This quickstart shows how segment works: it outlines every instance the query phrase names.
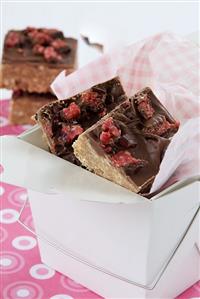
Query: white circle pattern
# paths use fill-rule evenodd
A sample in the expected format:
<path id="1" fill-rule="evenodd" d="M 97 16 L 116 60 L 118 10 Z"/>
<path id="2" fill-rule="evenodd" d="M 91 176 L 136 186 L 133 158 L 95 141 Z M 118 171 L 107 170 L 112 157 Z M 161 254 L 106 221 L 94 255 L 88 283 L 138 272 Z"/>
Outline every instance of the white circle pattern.
<path id="1" fill-rule="evenodd" d="M 21 297 L 22 298 L 29 296 L 30 293 L 29 290 L 25 289 L 19 289 L 17 292 L 17 296 Z"/>
<path id="2" fill-rule="evenodd" d="M 41 287 L 37 284 L 33 282 L 27 281 L 19 281 L 7 285 L 4 289 L 3 294 L 3 298 L 8 299 L 19 299 L 23 298 L 32 299 L 43 299 L 46 297 L 43 297 L 43 291 Z"/>
<path id="3" fill-rule="evenodd" d="M 10 274 L 15 273 L 19 271 L 24 267 L 25 263 L 24 258 L 19 254 L 15 252 L 11 251 L 3 251 L 1 252 L 0 253 L 0 275 L 3 274 Z"/>
<path id="4" fill-rule="evenodd" d="M 8 258 L 4 258 L 0 259 L 0 265 L 6 267 L 11 265 L 12 264 L 12 260 Z"/>
<path id="5" fill-rule="evenodd" d="M 0 196 L 2 196 L 4 194 L 5 190 L 3 186 L 0 186 Z"/>
<path id="6" fill-rule="evenodd" d="M 17 206 L 21 207 L 24 203 L 24 201 L 28 199 L 27 191 L 21 188 L 16 188 L 12 190 L 8 195 L 8 199 L 10 203 L 16 206 Z M 26 206 L 28 204 L 27 202 Z"/>
<path id="7" fill-rule="evenodd" d="M 34 278 L 41 280 L 43 280 L 51 278 L 55 275 L 55 270 L 54 270 L 43 264 L 37 264 L 33 266 L 32 266 L 29 271 L 30 275 Z"/>
<path id="8" fill-rule="evenodd" d="M 0 223 L 10 224 L 15 222 L 17 221 L 19 217 L 19 213 L 16 210 L 12 209 L 2 209 L 4 210 L 0 210 Z"/>
<path id="9" fill-rule="evenodd" d="M 35 247 L 37 243 L 36 239 L 30 236 L 20 236 L 13 239 L 12 244 L 13 247 L 19 250 L 29 250 Z"/>
<path id="10" fill-rule="evenodd" d="M 73 280 L 67 277 L 62 275 L 60 281 L 62 286 L 67 289 L 74 292 L 81 293 L 89 292 L 89 290 L 83 286 L 77 283 Z"/>

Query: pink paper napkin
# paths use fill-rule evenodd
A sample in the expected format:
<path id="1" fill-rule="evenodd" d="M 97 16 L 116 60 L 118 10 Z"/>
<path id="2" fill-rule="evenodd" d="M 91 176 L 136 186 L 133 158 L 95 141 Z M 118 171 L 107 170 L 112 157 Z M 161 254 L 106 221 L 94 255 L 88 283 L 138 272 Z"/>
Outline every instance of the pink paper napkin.
<path id="1" fill-rule="evenodd" d="M 101 82 L 108 80 L 117 75 L 120 77 L 123 86 L 128 96 L 134 95 L 135 92 L 147 86 L 151 87 L 156 95 L 169 111 L 181 124 L 180 129 L 173 139 L 168 148 L 161 164 L 160 170 L 155 180 L 151 191 L 153 192 L 157 190 L 166 182 L 171 178 L 179 181 L 188 177 L 192 177 L 199 174 L 200 170 L 199 164 L 198 145 L 200 134 L 199 126 L 200 122 L 199 92 L 200 86 L 199 72 L 200 60 L 199 62 L 200 53 L 199 48 L 192 42 L 170 33 L 161 33 L 159 34 L 127 47 L 119 49 L 101 56 L 101 57 L 68 76 L 66 76 L 64 71 L 60 73 L 54 81 L 51 86 L 58 99 L 64 99 L 73 95 Z"/>

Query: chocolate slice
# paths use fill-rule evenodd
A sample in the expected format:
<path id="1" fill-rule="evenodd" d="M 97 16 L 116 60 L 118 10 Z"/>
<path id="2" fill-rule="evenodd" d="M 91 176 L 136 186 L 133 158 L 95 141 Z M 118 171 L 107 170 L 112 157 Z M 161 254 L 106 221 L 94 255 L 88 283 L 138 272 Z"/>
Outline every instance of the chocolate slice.
<path id="1" fill-rule="evenodd" d="M 125 187 L 135 192 L 147 192 L 149 189 L 157 173 L 165 151 L 170 141 L 170 137 L 178 130 L 178 124 L 155 96 L 149 88 L 146 88 L 118 106 L 101 120 L 83 133 L 73 145 L 75 155 L 85 167 L 97 174 Z"/>
<path id="2" fill-rule="evenodd" d="M 116 78 L 92 87 L 92 88 L 65 100 L 53 102 L 48 105 L 46 105 L 39 110 L 36 115 L 36 119 L 42 128 L 51 152 L 77 165 L 81 165 L 80 161 L 74 156 L 72 144 L 78 137 L 78 136 L 104 116 L 119 104 L 127 99 L 125 95 L 124 91 L 118 78 Z"/>
<path id="3" fill-rule="evenodd" d="M 31 92 L 45 93 L 50 92 L 50 85 L 56 76 L 64 69 L 66 70 L 66 74 L 73 72 L 76 68 L 77 40 L 72 38 L 66 38 L 61 31 L 54 29 L 40 28 L 28 27 L 24 30 L 10 30 L 5 37 L 2 61 L 2 79 L 1 86 L 8 89 L 21 90 L 33 93 Z"/>

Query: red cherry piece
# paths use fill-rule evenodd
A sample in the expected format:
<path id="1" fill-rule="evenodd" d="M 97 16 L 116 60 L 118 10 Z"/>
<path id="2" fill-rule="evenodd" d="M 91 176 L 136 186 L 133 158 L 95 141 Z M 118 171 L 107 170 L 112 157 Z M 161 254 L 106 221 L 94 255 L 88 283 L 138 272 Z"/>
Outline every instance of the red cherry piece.
<path id="1" fill-rule="evenodd" d="M 63 134 L 65 135 L 67 143 L 72 143 L 76 137 L 78 137 L 82 132 L 83 134 L 84 129 L 79 125 L 75 125 L 69 126 L 69 125 L 67 126 L 63 126 L 62 131 Z"/>
<path id="2" fill-rule="evenodd" d="M 142 160 L 134 158 L 131 154 L 130 152 L 126 151 L 119 151 L 119 152 L 115 154 L 111 157 L 111 161 L 114 166 L 119 167 L 123 167 L 131 164 L 135 164 L 136 165 L 141 164 Z"/>
<path id="3" fill-rule="evenodd" d="M 36 54 L 43 54 L 45 49 L 46 48 L 39 44 L 36 44 L 33 48 L 33 52 Z"/>
<path id="4" fill-rule="evenodd" d="M 112 117 L 111 117 L 107 119 L 103 122 L 102 126 L 102 130 L 104 131 L 108 131 L 113 137 L 119 137 L 121 134 L 121 130 L 117 128 L 118 127 L 114 124 L 113 119 Z"/>
<path id="5" fill-rule="evenodd" d="M 95 111 L 101 109 L 99 108 L 103 108 L 102 107 L 104 96 L 103 94 L 100 94 L 96 92 L 92 91 L 90 91 L 82 93 L 81 98 L 83 103 L 90 107 Z"/>
<path id="6" fill-rule="evenodd" d="M 106 145 L 113 143 L 114 139 L 120 136 L 121 134 L 121 130 L 116 127 L 113 121 L 113 119 L 114 118 L 110 117 L 103 122 L 102 127 L 102 131 L 99 137 L 100 139 L 100 141 L 104 150 L 104 151 L 108 153 L 112 151 L 112 149 L 110 146 L 109 149 Z"/>
<path id="7" fill-rule="evenodd" d="M 59 39 L 55 39 L 57 40 L 54 40 L 51 44 L 52 47 L 57 50 L 67 47 L 67 44 L 65 40 Z"/>
<path id="8" fill-rule="evenodd" d="M 115 137 L 119 137 L 121 134 L 121 130 L 120 130 L 115 126 L 114 125 L 110 128 L 109 132 Z"/>
<path id="9" fill-rule="evenodd" d="M 146 119 L 148 119 L 152 117 L 155 111 L 154 110 L 147 95 L 145 96 L 144 97 L 144 98 L 139 101 L 137 108 L 140 114 Z"/>
<path id="10" fill-rule="evenodd" d="M 146 128 L 143 130 L 147 133 L 154 134 L 160 136 L 164 135 L 167 131 L 173 130 L 177 130 L 178 129 L 180 124 L 179 122 L 171 123 L 168 122 L 164 116 L 162 119 L 163 121 L 158 123 L 158 124 L 159 125 L 148 128 Z"/>
<path id="11" fill-rule="evenodd" d="M 112 138 L 110 133 L 108 132 L 102 132 L 100 135 L 100 139 L 101 143 L 105 145 L 109 144 Z"/>
<path id="12" fill-rule="evenodd" d="M 81 111 L 79 107 L 76 103 L 72 102 L 68 107 L 63 109 L 63 114 L 66 119 L 69 120 L 78 118 L 80 115 Z"/>
<path id="13" fill-rule="evenodd" d="M 113 125 L 113 119 L 114 118 L 110 117 L 108 118 L 103 122 L 102 126 L 102 130 L 104 131 L 108 131 Z"/>
<path id="14" fill-rule="evenodd" d="M 9 33 L 6 38 L 5 43 L 6 47 L 11 48 L 17 46 L 20 42 L 20 36 L 18 32 L 9 32 Z"/>
<path id="15" fill-rule="evenodd" d="M 54 62 L 62 60 L 62 57 L 57 53 L 53 47 L 49 46 L 50 47 L 46 47 L 43 54 L 45 59 L 46 60 L 50 62 Z"/>
<path id="16" fill-rule="evenodd" d="M 98 97 L 98 93 L 97 92 L 89 91 L 87 92 L 82 93 L 82 96 L 81 97 L 83 102 L 86 103 L 93 103 L 96 99 Z"/>
<path id="17" fill-rule="evenodd" d="M 45 45 L 43 44 L 49 45 L 52 41 L 52 37 L 47 34 L 48 33 L 41 32 L 36 29 L 35 30 L 33 29 L 32 31 L 28 32 L 28 36 L 32 39 L 33 43 L 38 43 L 36 44 Z"/>

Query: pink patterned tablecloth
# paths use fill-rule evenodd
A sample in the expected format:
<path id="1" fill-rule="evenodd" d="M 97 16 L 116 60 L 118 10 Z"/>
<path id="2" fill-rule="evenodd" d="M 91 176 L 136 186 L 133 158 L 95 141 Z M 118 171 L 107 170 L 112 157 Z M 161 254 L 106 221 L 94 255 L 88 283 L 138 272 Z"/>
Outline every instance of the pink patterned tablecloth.
<path id="1" fill-rule="evenodd" d="M 93 299 L 102 298 L 69 278 L 58 273 L 41 263 L 40 257 L 37 245 L 37 241 L 34 236 L 17 222 L 20 210 L 27 198 L 27 194 L 25 189 L 0 182 L 0 244 L 1 248 L 0 257 L 0 299 L 83 299 L 81 298 Z M 7 119 L 8 113 L 8 100 L 4 100 L 0 102 L 1 107 L 0 124 L 0 135 L 17 135 L 26 129 L 27 126 L 10 126 Z M 178 297 L 179 299 L 194 298 L 200 297 L 200 282 L 197 283 Z M 29 206 L 26 206 L 23 222 L 29 227 L 33 226 L 31 212 Z"/>

